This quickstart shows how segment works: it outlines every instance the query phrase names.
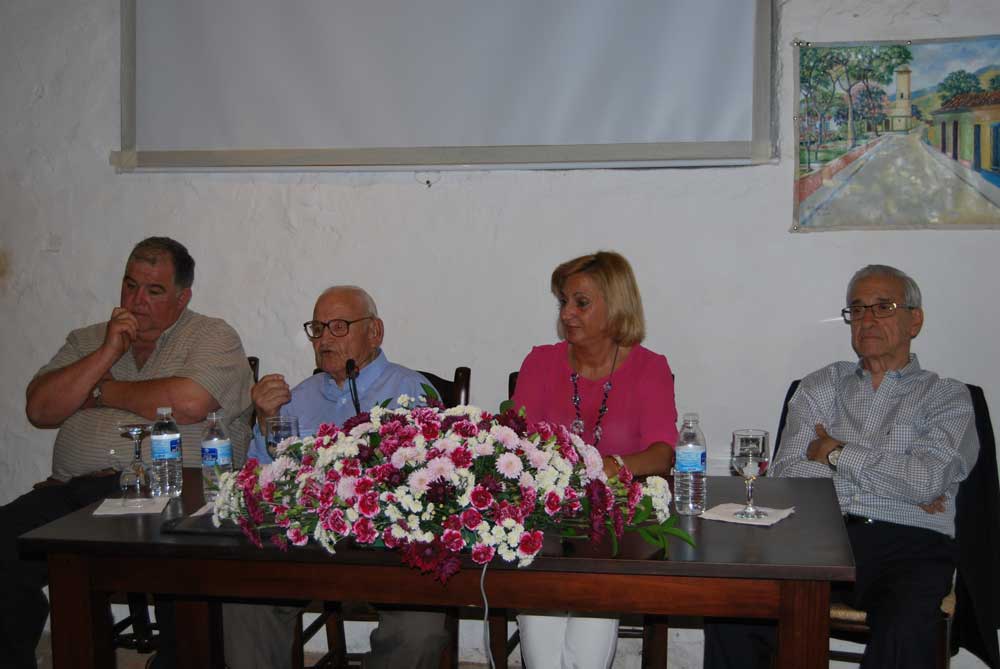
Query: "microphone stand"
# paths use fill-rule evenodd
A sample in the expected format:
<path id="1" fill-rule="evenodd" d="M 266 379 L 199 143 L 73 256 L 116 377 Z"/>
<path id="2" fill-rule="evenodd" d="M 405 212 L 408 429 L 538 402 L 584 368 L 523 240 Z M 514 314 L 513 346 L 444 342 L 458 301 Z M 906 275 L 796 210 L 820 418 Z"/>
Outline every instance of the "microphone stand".
<path id="1" fill-rule="evenodd" d="M 346 369 L 352 401 L 357 415 L 361 413 L 359 398 L 357 388 L 356 379 L 359 373 L 355 359 L 348 359 L 346 362 Z"/>

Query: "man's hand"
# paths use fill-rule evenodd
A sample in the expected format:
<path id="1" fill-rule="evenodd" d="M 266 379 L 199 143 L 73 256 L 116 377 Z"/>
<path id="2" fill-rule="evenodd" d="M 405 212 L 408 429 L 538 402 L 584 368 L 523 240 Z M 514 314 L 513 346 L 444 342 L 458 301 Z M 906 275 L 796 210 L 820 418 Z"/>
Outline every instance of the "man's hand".
<path id="1" fill-rule="evenodd" d="M 107 324 L 105 338 L 101 348 L 113 353 L 115 362 L 128 351 L 137 336 L 139 324 L 134 315 L 126 309 L 121 307 L 117 307 L 113 309 L 111 317 Z"/>
<path id="2" fill-rule="evenodd" d="M 291 401 L 290 389 L 283 376 L 279 374 L 264 375 L 251 389 L 251 398 L 258 416 L 260 420 L 277 415 L 281 407 Z"/>
<path id="3" fill-rule="evenodd" d="M 944 494 L 926 504 L 917 505 L 927 513 L 930 514 L 940 513 L 945 511 Z"/>
<path id="4" fill-rule="evenodd" d="M 824 464 L 828 464 L 827 455 L 835 449 L 843 445 L 841 442 L 829 436 L 822 424 L 816 424 L 815 431 L 817 438 L 810 442 L 806 452 L 807 458 Z"/>

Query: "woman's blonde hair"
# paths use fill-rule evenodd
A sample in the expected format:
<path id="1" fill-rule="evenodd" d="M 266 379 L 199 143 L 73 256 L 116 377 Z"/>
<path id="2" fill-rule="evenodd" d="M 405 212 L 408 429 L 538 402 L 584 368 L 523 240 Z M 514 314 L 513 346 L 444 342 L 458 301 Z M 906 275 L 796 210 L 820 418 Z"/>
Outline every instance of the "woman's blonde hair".
<path id="1" fill-rule="evenodd" d="M 582 256 L 563 263 L 554 270 L 551 277 L 551 290 L 557 299 L 561 299 L 565 284 L 570 276 L 579 273 L 587 274 L 597 285 L 602 293 L 608 308 L 609 323 L 608 328 L 612 339 L 619 345 L 632 346 L 641 342 L 645 335 L 644 313 L 637 283 L 631 266 L 623 256 L 613 251 L 599 251 L 593 254 Z M 560 338 L 565 338 L 562 324 L 557 322 Z"/>

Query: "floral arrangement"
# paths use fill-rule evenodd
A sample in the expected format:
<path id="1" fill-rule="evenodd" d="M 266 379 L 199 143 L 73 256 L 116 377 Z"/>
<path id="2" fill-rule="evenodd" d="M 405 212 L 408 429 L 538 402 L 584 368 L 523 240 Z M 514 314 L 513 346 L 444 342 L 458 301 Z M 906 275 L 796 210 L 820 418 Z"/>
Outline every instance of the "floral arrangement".
<path id="1" fill-rule="evenodd" d="M 615 552 L 623 531 L 633 530 L 666 552 L 668 534 L 692 542 L 669 512 L 671 496 L 667 482 L 658 476 L 636 481 L 625 467 L 609 481 L 604 473 L 601 454 L 563 426 L 528 422 L 522 414 L 509 410 L 495 415 L 470 406 L 445 409 L 438 406 L 409 407 L 413 400 L 402 395 L 399 410 L 377 406 L 340 426 L 323 424 L 315 436 L 287 439 L 278 445 L 275 461 L 264 466 L 251 458 L 242 469 L 221 475 L 212 521 L 234 520 L 253 543 L 263 546 L 261 531 L 267 529 L 270 542 L 282 549 L 314 541 L 331 553 L 342 539 L 399 550 L 404 562 L 444 582 L 461 568 L 460 552 L 469 551 L 474 562 L 483 565 L 497 558 L 524 566 L 530 564 L 542 548 L 544 532 L 554 531 L 565 537 L 587 537 L 595 541 L 610 535 Z"/>

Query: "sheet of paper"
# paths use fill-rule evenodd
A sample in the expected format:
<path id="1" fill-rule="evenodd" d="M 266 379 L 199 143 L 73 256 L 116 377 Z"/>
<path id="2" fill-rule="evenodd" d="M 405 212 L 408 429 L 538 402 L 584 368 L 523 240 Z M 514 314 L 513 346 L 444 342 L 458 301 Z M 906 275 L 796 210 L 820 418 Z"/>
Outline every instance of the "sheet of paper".
<path id="1" fill-rule="evenodd" d="M 701 514 L 702 518 L 711 520 L 761 526 L 769 526 L 775 524 L 794 513 L 794 507 L 779 509 L 757 506 L 757 509 L 767 514 L 765 517 L 756 519 L 744 519 L 736 517 L 735 514 L 744 508 L 746 504 L 732 503 L 724 503 L 711 508 Z"/>
<path id="2" fill-rule="evenodd" d="M 101 504 L 94 512 L 94 516 L 117 515 L 148 514 L 157 514 L 161 513 L 171 498 L 164 496 L 165 497 L 146 498 L 135 500 L 131 500 L 129 505 L 123 505 L 121 498 L 113 498 L 105 499 Z"/>

